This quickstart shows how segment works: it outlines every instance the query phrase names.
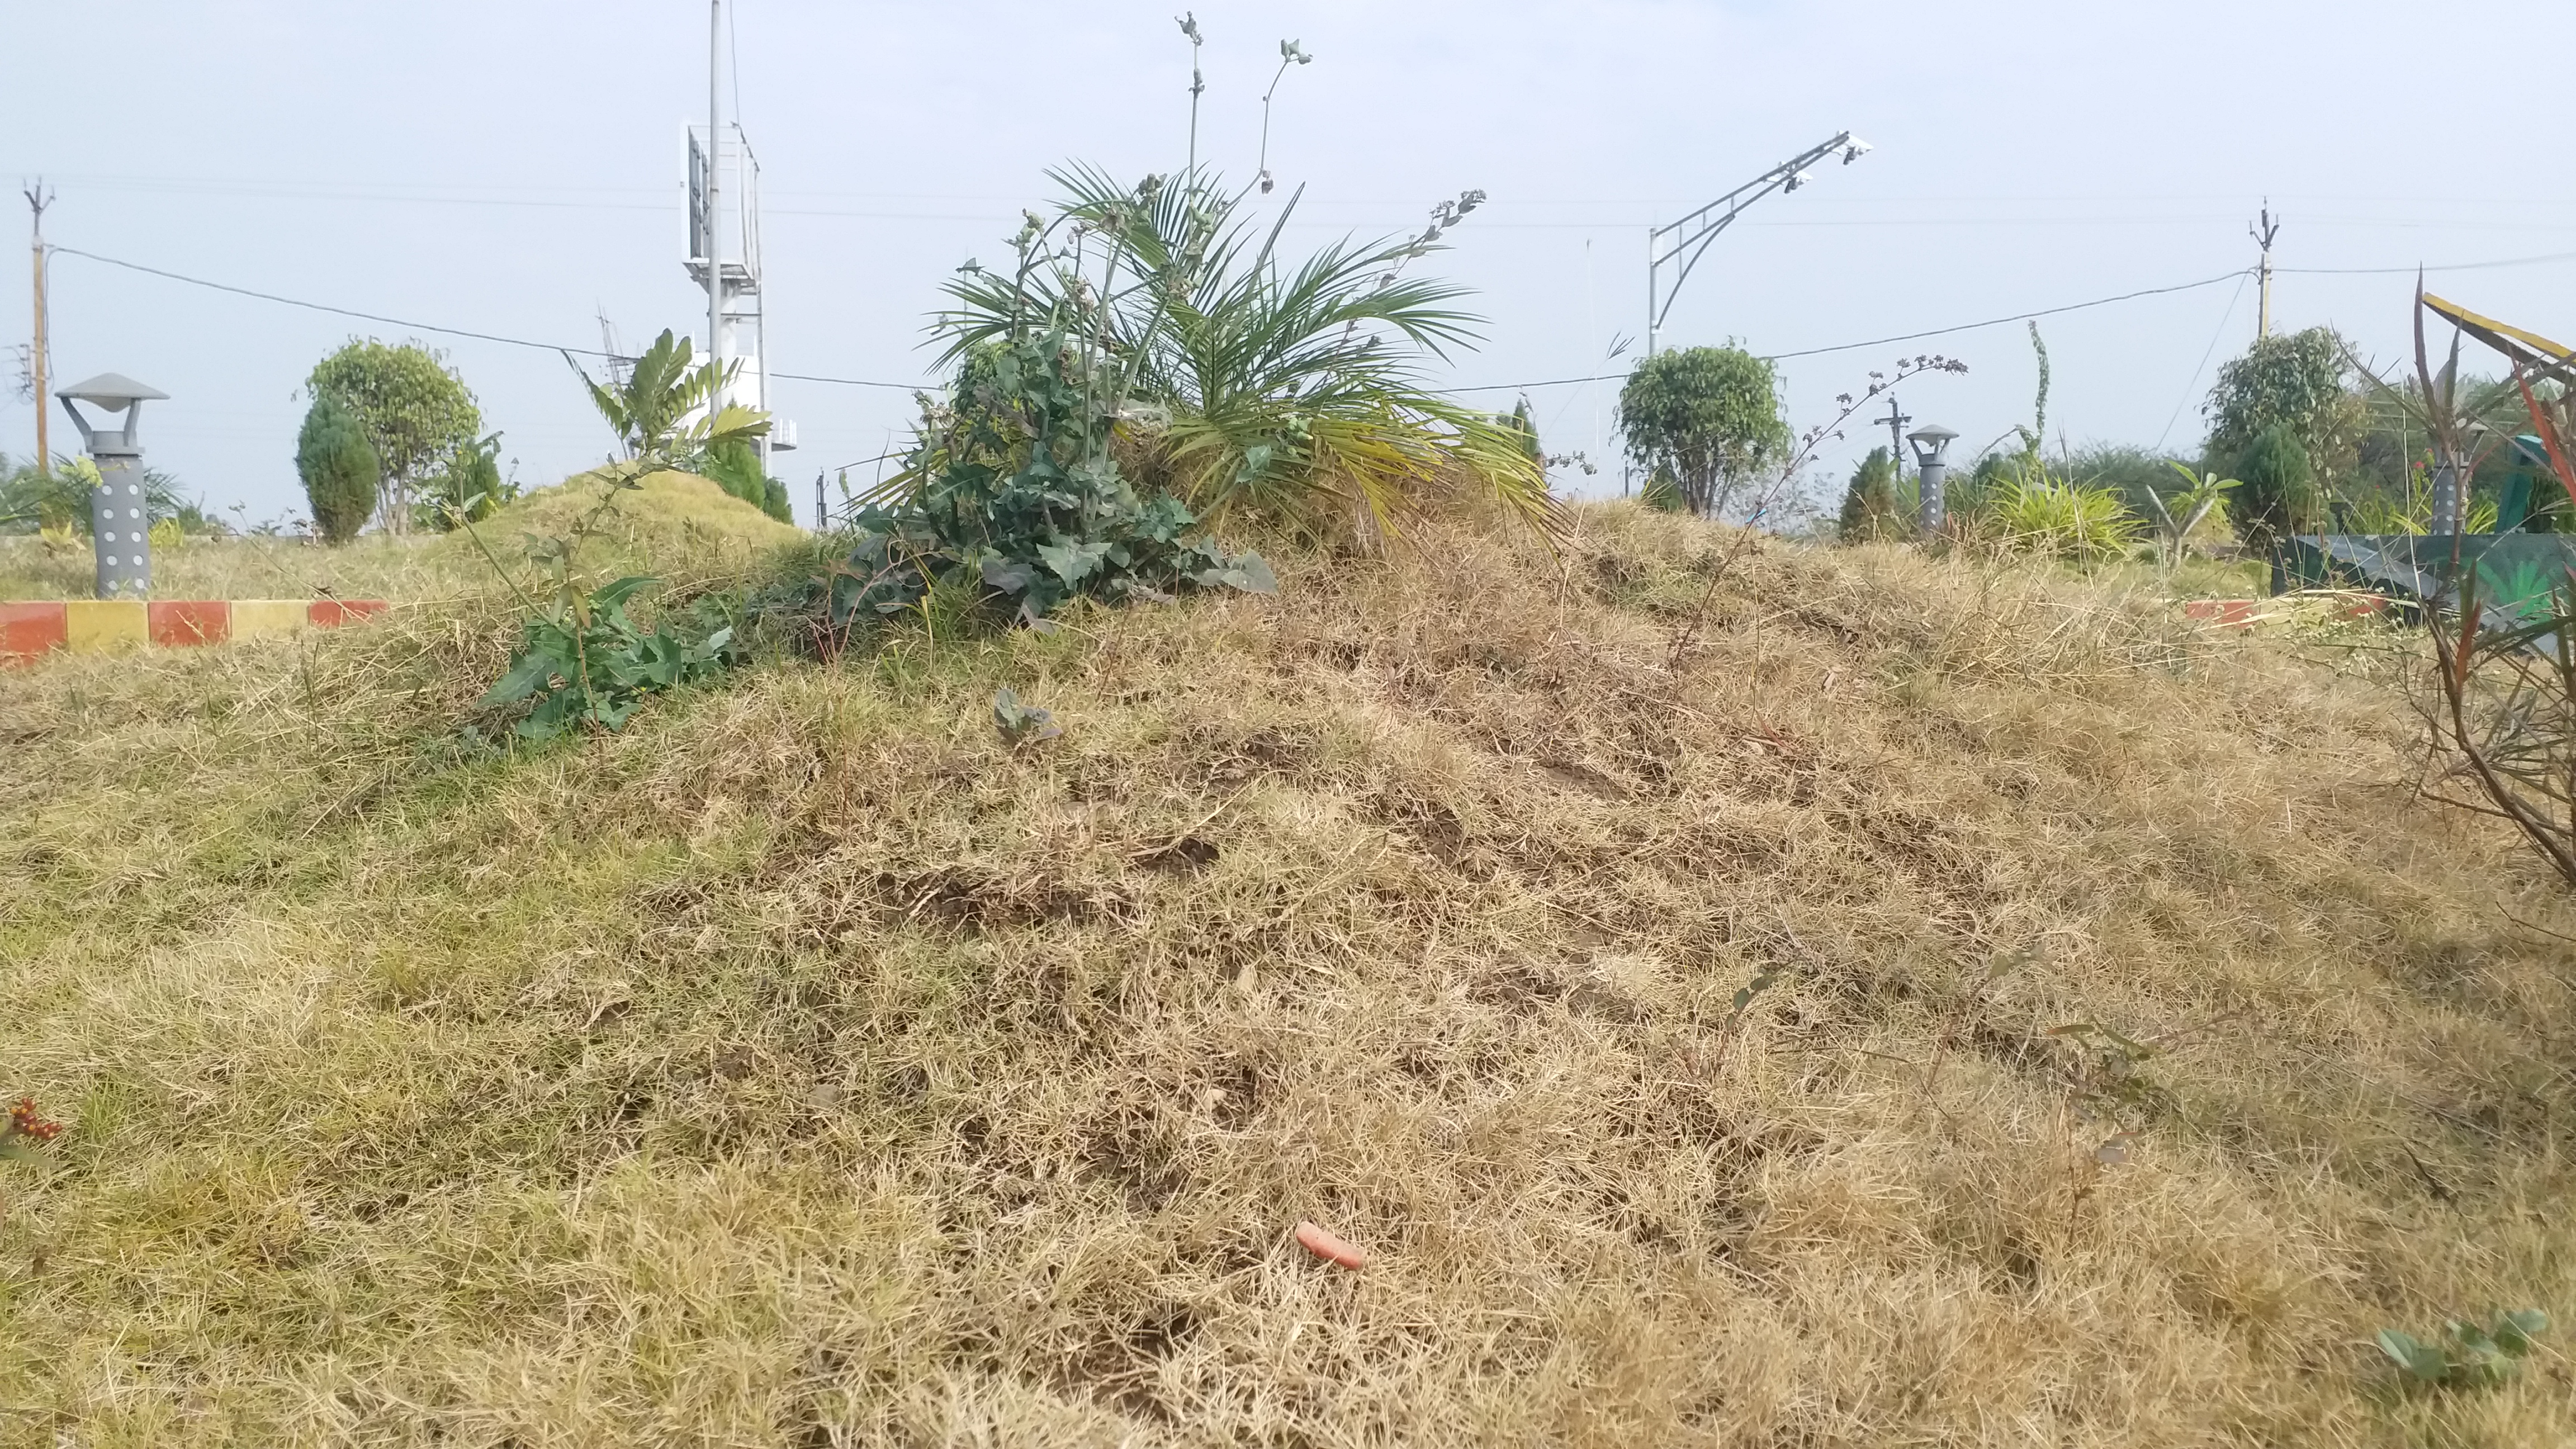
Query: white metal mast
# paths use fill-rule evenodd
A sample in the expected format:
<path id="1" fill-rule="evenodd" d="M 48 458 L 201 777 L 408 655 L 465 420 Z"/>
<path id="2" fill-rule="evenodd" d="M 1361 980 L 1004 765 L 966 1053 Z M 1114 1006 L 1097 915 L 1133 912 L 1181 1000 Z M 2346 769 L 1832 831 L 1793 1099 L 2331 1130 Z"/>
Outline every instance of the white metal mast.
<path id="1" fill-rule="evenodd" d="M 725 121 L 723 97 L 726 28 L 722 0 L 710 0 L 709 125 L 702 148 L 693 126 L 689 130 L 690 237 L 686 269 L 708 292 L 709 335 L 706 356 L 722 373 L 729 365 L 740 370 L 718 388 L 711 406 L 739 403 L 761 411 L 772 411 L 768 401 L 757 160 L 739 123 Z M 774 451 L 792 450 L 798 444 L 793 423 L 773 417 L 771 431 L 756 444 L 764 472 Z M 730 187 L 721 182 L 729 131 L 737 171 Z M 730 195 L 733 210 L 729 218 L 723 202 Z"/>
<path id="2" fill-rule="evenodd" d="M 706 283 L 709 313 L 709 358 L 715 367 L 717 383 L 709 404 L 711 412 L 722 409 L 725 399 L 725 351 L 722 265 L 720 183 L 721 124 L 720 83 L 721 76 L 722 0 L 710 0 L 710 63 L 709 114 L 704 194 Z"/>

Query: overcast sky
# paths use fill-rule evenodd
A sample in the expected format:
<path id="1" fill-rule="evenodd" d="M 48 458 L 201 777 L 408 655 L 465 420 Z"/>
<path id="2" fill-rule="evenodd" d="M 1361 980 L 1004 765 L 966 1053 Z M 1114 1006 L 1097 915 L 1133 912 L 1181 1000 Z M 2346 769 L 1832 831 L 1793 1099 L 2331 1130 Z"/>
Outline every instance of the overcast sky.
<path id="1" fill-rule="evenodd" d="M 2564 0 L 2161 0 L 2160 4 L 1960 3 L 1198 3 L 1208 77 L 1201 154 L 1248 179 L 1279 39 L 1296 38 L 1317 58 L 1281 87 L 1270 150 L 1282 188 L 1307 187 L 1295 241 L 1416 230 L 1434 201 L 1475 186 L 1492 198 L 1426 266 L 1477 287 L 1491 340 L 1436 373 L 1461 388 L 1585 376 L 1643 326 L 1645 232 L 1847 127 L 1878 149 L 1760 207 L 1710 251 L 1673 309 L 1664 340 L 1799 352 L 2222 276 L 2254 261 L 2246 226 L 2267 195 L 2282 224 L 2275 326 L 2331 322 L 2389 358 L 2404 344 L 2412 275 L 2297 272 L 2552 259 L 2435 274 L 2434 290 L 2547 334 L 2576 334 L 2576 195 L 2525 94 L 2479 81 L 2473 59 L 2576 54 L 2576 5 Z M 1 0 L 0 180 L 46 178 L 52 243 L 257 291 L 551 344 L 597 347 L 604 311 L 631 345 L 663 327 L 703 328 L 704 301 L 683 276 L 682 126 L 706 108 L 707 6 L 699 0 L 451 0 L 412 6 L 260 0 L 104 5 Z M 922 318 L 955 265 L 997 258 L 1051 165 L 1086 159 L 1124 177 L 1177 168 L 1186 142 L 1189 53 L 1168 3 L 736 3 L 738 111 L 763 162 L 771 368 L 889 383 L 923 379 Z M 213 504 L 273 516 L 301 506 L 291 462 L 302 376 L 350 334 L 414 334 L 55 256 L 52 274 L 55 378 L 120 370 L 173 394 L 146 417 L 148 457 Z M 2194 447 L 2209 374 L 2253 335 L 2254 289 L 2236 280 L 2042 319 L 2055 369 L 2051 437 Z M 2030 417 L 2034 365 L 2017 324 L 1781 362 L 1789 420 L 1803 428 L 1899 354 L 1945 350 L 1974 371 L 1907 387 L 1905 411 L 1981 442 Z M 420 333 L 461 368 L 524 483 L 550 482 L 605 455 L 611 441 L 555 353 Z M 813 474 L 899 443 L 913 406 L 899 390 L 781 381 L 774 398 L 804 442 L 777 460 L 809 515 Z M 1612 382 L 1530 389 L 1548 447 L 1612 460 Z M 29 335 L 24 267 L 0 279 L 0 335 Z M 0 451 L 31 450 L 30 404 L 0 400 Z M 1836 476 L 1876 436 L 1858 428 L 1821 465 Z M 1564 488 L 1617 491 L 1616 465 Z"/>

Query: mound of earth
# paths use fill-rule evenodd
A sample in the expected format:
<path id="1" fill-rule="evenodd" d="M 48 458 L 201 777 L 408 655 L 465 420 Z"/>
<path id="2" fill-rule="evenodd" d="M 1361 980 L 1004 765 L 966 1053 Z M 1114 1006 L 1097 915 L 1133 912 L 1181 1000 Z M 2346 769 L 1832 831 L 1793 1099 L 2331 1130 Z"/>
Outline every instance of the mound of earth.
<path id="1" fill-rule="evenodd" d="M 0 1162 L 0 1422 L 17 1442 L 476 1444 L 2546 1444 L 2576 1432 L 2568 1372 L 2554 1350 L 2492 1391 L 2397 1393 L 2370 1336 L 2511 1307 L 2569 1307 L 2569 912 L 2497 827 L 2418 797 L 2402 699 L 2275 642 L 2208 638 L 2085 585 L 1877 549 L 1808 551 L 1620 508 L 1591 508 L 1564 555 L 1461 527 L 1379 563 L 1282 560 L 1280 593 L 1067 616 L 1052 636 L 909 626 L 831 666 L 775 661 L 651 706 L 622 733 L 499 757 L 453 743 L 457 712 L 497 671 L 508 623 L 408 615 L 281 654 L 217 649 L 0 675 L 5 1054 L 0 1088 L 67 1123 L 39 1164 Z M 1058 737 L 1008 745 L 991 722 L 997 688 L 1054 712 Z M 1298 1245 L 1308 1220 L 1366 1252 L 1354 1271 Z M 715 494 L 728 539 L 785 534 Z"/>
<path id="2" fill-rule="evenodd" d="M 639 567 L 684 567 L 692 573 L 715 573 L 743 567 L 806 538 L 802 530 L 769 517 L 764 511 L 729 494 L 714 480 L 686 472 L 664 471 L 643 476 L 635 489 L 619 490 L 614 508 L 598 517 L 592 546 L 602 554 Z M 568 536 L 594 512 L 606 490 L 604 473 L 593 471 L 523 495 L 477 526 L 506 559 L 514 556 L 523 535 Z M 474 541 L 461 531 L 441 537 L 433 546 L 445 554 L 473 554 Z"/>

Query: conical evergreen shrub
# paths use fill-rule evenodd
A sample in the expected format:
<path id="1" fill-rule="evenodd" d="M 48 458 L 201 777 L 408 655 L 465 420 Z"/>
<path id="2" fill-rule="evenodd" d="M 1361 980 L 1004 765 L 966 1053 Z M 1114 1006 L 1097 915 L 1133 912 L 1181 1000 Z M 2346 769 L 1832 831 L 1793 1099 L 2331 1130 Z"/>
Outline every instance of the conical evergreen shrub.
<path id="1" fill-rule="evenodd" d="M 315 526 L 327 541 L 338 544 L 355 537 L 375 511 L 382 479 L 381 462 L 354 415 L 332 397 L 316 397 L 300 430 L 296 461 Z"/>

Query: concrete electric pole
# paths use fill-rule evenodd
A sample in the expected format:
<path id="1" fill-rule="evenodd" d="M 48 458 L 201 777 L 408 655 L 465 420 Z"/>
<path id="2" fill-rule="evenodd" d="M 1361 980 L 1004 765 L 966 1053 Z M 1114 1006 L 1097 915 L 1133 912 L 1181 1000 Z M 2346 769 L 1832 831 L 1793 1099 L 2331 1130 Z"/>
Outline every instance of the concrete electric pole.
<path id="1" fill-rule="evenodd" d="M 1891 391 L 1888 397 L 1889 415 L 1883 420 L 1891 429 L 1891 440 L 1889 455 L 1894 481 L 1902 482 L 1906 452 L 1904 427 L 1914 419 L 1901 413 L 1895 396 Z"/>
<path id="2" fill-rule="evenodd" d="M 2258 224 L 2249 225 L 2249 233 L 2258 243 L 2261 252 L 2258 275 L 2258 341 L 2270 336 L 2272 284 L 2273 275 L 2272 252 L 2280 221 L 2269 215 L 2267 198 Z"/>
<path id="3" fill-rule="evenodd" d="M 32 222 L 33 309 L 30 366 L 36 417 L 36 467 L 39 478 L 49 476 L 50 464 L 48 410 L 45 403 L 48 366 L 48 312 L 46 251 L 41 228 L 42 214 L 53 198 L 40 179 L 23 193 L 31 206 Z"/>

